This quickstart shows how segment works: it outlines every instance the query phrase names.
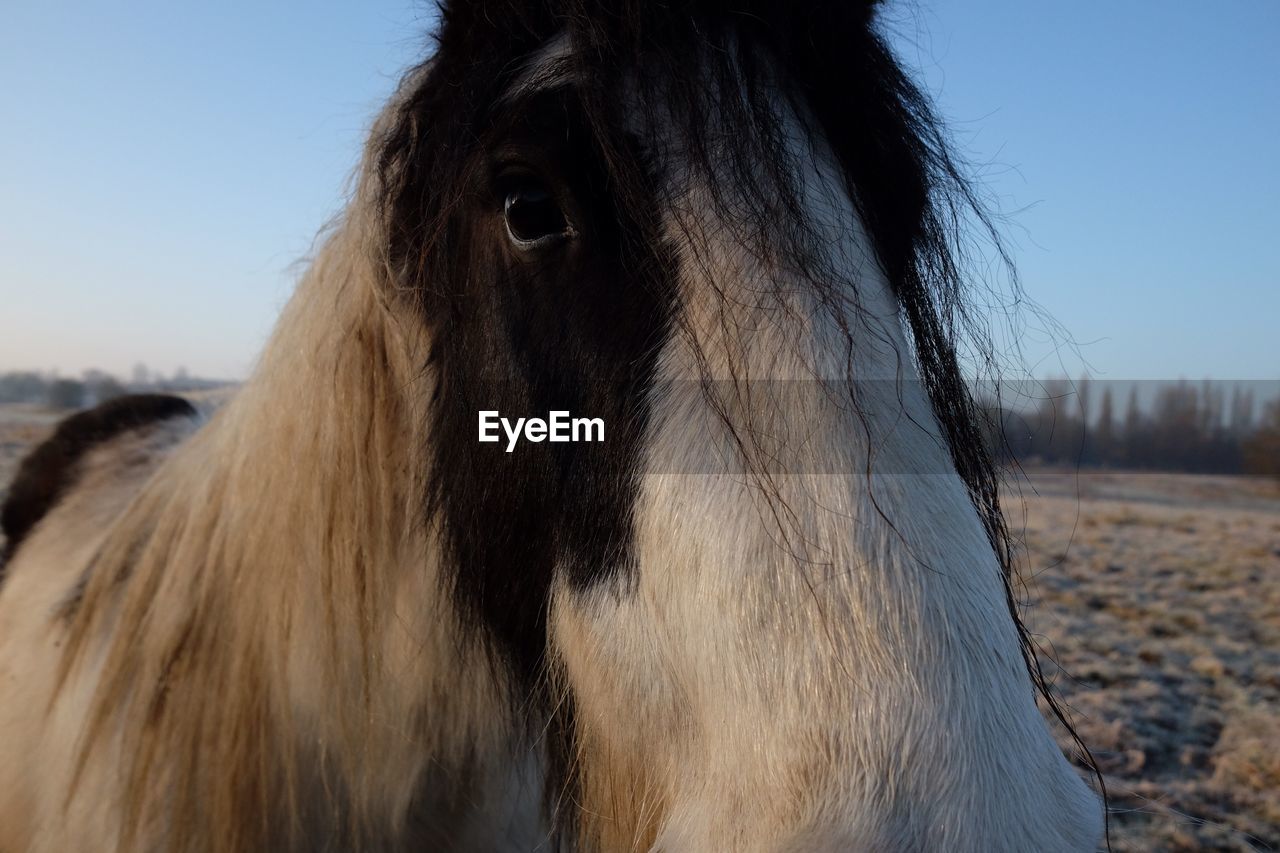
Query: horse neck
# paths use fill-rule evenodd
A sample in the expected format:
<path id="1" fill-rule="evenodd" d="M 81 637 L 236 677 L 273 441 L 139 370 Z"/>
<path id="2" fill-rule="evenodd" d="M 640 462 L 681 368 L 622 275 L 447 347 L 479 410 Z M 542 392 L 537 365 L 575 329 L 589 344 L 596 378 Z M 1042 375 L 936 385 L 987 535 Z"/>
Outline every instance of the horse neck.
<path id="1" fill-rule="evenodd" d="M 331 237 L 290 301 L 255 374 L 228 404 L 167 460 L 122 517 L 95 569 L 73 629 L 71 648 L 106 642 L 87 743 L 114 729 L 122 733 L 132 824 L 145 826 L 154 807 L 183 815 L 174 825 L 219 832 L 230 850 L 266 842 L 257 828 L 278 823 L 282 808 L 300 822 L 316 787 L 338 796 L 355 823 L 399 819 L 425 763 L 458 766 L 485 736 L 499 738 L 492 682 L 476 678 L 475 651 L 468 648 L 440 591 L 433 538 L 421 507 L 425 423 L 425 347 L 389 309 L 358 227 L 348 222 Z M 155 786 L 179 782 L 177 802 Z M 277 770 L 264 782 L 261 767 Z"/>

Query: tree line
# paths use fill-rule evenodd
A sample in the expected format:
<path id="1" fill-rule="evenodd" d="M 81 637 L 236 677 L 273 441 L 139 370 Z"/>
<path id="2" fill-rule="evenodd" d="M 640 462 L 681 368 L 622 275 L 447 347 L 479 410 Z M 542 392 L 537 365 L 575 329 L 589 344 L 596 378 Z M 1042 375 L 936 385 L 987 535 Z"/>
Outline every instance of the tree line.
<path id="1" fill-rule="evenodd" d="M 220 387 L 229 384 L 225 381 L 204 379 L 190 376 L 181 367 L 170 376 L 149 370 L 143 365 L 138 365 L 127 382 L 101 370 L 87 370 L 78 378 L 62 377 L 56 374 L 33 371 L 14 371 L 0 374 L 0 403 L 21 403 L 41 405 L 60 410 L 71 410 L 92 406 L 127 393 L 161 392 L 180 393 Z"/>
<path id="2" fill-rule="evenodd" d="M 1107 468 L 1226 474 L 1253 474 L 1280 477 L 1280 398 L 1256 401 L 1254 389 L 1235 383 L 1150 382 L 1120 384 L 1060 379 L 1041 382 L 1033 393 L 996 395 L 993 388 L 977 391 L 986 413 L 986 442 L 997 461 Z M 153 391 L 182 393 L 224 386 L 226 381 L 193 378 L 180 368 L 169 378 L 138 364 L 128 382 L 94 369 L 75 379 L 27 371 L 0 374 L 0 403 L 28 403 L 69 410 L 93 405 L 123 394 Z M 1020 405 L 999 402 L 1001 396 L 1016 398 Z M 1116 389 L 1121 388 L 1124 400 L 1117 399 Z"/>
<path id="3" fill-rule="evenodd" d="M 1039 387 L 1032 405 L 1014 407 L 996 404 L 990 396 L 985 403 L 989 447 L 998 460 L 1090 467 L 1223 474 L 1252 474 L 1280 477 L 1280 399 L 1257 401 L 1253 389 L 1237 383 L 1185 382 L 1127 383 L 1127 394 L 1121 384 L 1061 380 L 1048 380 Z M 1118 388 L 1125 398 L 1117 399 Z"/>

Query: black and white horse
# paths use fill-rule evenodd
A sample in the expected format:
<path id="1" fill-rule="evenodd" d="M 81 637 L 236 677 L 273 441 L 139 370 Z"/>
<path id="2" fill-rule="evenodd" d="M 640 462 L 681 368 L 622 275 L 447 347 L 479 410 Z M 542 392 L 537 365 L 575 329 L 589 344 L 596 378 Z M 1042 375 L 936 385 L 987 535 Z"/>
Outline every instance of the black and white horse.
<path id="1" fill-rule="evenodd" d="M 928 107 L 875 32 L 873 2 L 458 0 L 444 7 L 435 48 L 376 121 L 354 195 L 287 307 L 253 377 L 209 418 L 170 397 L 129 398 L 71 418 L 23 465 L 4 512 L 7 553 L 0 603 L 0 851 L 195 851 L 298 850 L 1059 851 L 1092 850 L 1101 836 L 1101 805 L 1057 749 L 1036 706 L 1037 671 L 1011 602 L 1008 549 L 994 478 L 956 357 L 982 321 L 969 313 L 953 240 L 971 202 Z M 604 441 L 480 441 L 481 412 L 526 419 L 560 411 L 602 422 Z"/>

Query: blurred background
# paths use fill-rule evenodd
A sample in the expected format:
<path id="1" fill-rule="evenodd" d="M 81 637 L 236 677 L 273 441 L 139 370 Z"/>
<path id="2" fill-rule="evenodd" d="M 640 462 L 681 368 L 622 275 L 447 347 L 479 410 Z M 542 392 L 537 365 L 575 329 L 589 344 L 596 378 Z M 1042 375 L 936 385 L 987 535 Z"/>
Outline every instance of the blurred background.
<path id="1" fill-rule="evenodd" d="M 1034 4 L 1002 0 L 890 1 L 880 15 L 885 36 L 934 97 L 998 217 L 1032 307 L 1009 315 L 996 340 L 1017 382 L 983 392 L 992 407 L 992 447 L 1012 472 L 1005 506 L 1023 544 L 1027 616 L 1058 667 L 1054 678 L 1108 779 L 1116 850 L 1280 850 L 1280 260 L 1275 249 L 1280 228 L 1280 6 L 1271 0 Z M 370 121 L 406 68 L 426 55 L 434 8 L 405 0 L 184 4 L 139 0 L 128 5 L 52 0 L 8 9 L 0 56 L 0 326 L 0 485 L 19 457 L 63 412 L 130 390 L 163 388 L 201 395 L 246 377 L 320 230 L 341 208 Z"/>

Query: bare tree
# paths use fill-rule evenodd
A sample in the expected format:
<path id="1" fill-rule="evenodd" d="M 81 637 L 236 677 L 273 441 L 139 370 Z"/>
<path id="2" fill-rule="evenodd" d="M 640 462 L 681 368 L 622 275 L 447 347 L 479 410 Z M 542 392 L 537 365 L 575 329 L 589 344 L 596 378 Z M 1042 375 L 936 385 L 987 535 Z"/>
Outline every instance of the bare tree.
<path id="1" fill-rule="evenodd" d="M 1245 473 L 1272 477 L 1280 480 L 1280 400 L 1274 400 L 1266 405 L 1260 427 L 1242 442 L 1243 466 Z"/>
<path id="2" fill-rule="evenodd" d="M 66 379 L 60 379 L 54 381 L 49 387 L 47 401 L 49 407 L 57 409 L 73 409 L 83 407 L 85 400 L 85 385 L 81 381 Z"/>

